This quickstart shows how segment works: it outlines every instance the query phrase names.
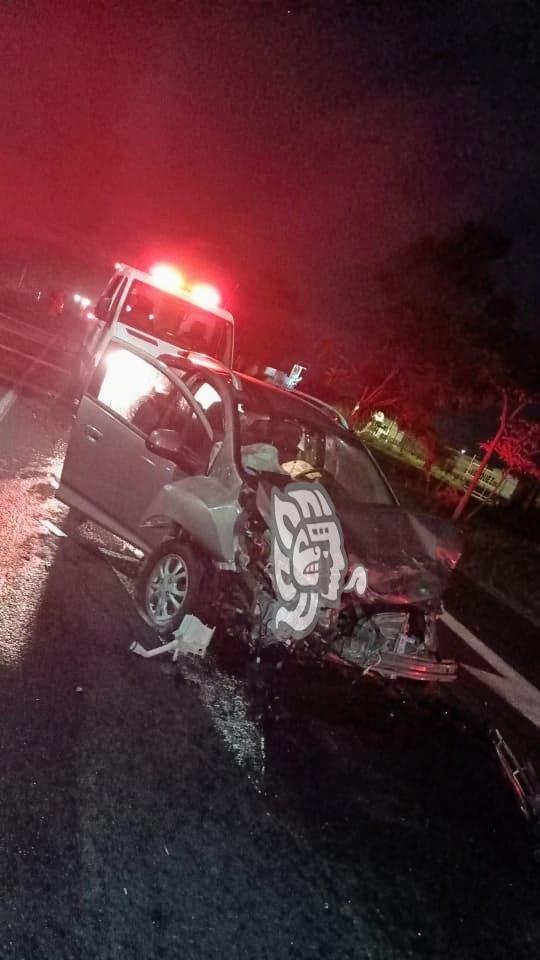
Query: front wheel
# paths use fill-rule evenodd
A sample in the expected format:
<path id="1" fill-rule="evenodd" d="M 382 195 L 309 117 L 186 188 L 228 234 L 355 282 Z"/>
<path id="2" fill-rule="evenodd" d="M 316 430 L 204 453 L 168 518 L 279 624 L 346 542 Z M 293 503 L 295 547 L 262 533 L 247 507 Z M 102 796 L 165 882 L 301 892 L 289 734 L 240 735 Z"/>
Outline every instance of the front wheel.
<path id="1" fill-rule="evenodd" d="M 199 598 L 202 573 L 200 560 L 190 546 L 177 540 L 168 540 L 161 544 L 152 552 L 144 563 L 136 582 L 136 601 L 139 614 L 159 635 L 167 634 L 176 631 L 185 614 L 192 612 Z"/>

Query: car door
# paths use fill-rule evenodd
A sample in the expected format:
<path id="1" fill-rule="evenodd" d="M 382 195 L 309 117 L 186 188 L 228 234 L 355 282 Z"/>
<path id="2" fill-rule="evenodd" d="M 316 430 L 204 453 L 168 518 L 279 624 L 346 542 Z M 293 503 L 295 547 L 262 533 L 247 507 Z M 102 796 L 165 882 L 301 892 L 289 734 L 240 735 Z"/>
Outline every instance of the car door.
<path id="1" fill-rule="evenodd" d="M 187 474 L 177 464 L 149 450 L 146 445 L 148 434 L 161 426 L 180 430 L 182 414 L 189 421 L 195 414 L 188 389 L 165 372 L 162 365 L 124 345 L 113 344 L 107 350 L 81 400 L 65 459 L 58 497 L 132 542 L 140 542 L 141 532 L 139 525 L 145 510 L 164 485 Z"/>

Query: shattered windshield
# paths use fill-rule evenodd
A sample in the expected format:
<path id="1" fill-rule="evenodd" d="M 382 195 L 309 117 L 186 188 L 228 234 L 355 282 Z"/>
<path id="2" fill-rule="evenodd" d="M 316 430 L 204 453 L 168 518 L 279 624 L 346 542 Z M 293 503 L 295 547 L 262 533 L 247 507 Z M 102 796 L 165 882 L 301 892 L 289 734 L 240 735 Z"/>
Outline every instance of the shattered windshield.
<path id="1" fill-rule="evenodd" d="M 305 404 L 295 398 L 284 397 L 287 409 L 283 409 L 283 401 L 266 388 L 263 392 L 256 389 L 250 390 L 246 402 L 239 404 L 240 440 L 242 463 L 246 470 L 271 477 L 319 481 L 327 487 L 332 496 L 345 495 L 346 499 L 364 503 L 390 504 L 394 502 L 387 485 L 361 443 L 343 433 L 324 417 Z"/>

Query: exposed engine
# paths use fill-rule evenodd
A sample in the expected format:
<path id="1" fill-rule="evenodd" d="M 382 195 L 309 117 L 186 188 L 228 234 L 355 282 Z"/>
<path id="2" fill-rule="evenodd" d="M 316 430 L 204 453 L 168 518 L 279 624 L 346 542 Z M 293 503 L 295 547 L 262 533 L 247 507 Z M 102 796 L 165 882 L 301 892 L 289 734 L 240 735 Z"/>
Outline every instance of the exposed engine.
<path id="1" fill-rule="evenodd" d="M 447 681 L 455 679 L 457 666 L 451 661 L 441 661 L 436 658 L 437 647 L 435 629 L 439 605 L 433 606 L 430 601 L 422 605 L 383 605 L 378 598 L 368 597 L 364 600 L 345 594 L 339 608 L 321 608 L 316 627 L 308 637 L 301 641 L 290 639 L 277 640 L 270 627 L 276 600 L 272 574 L 270 533 L 259 513 L 252 513 L 246 530 L 241 559 L 242 574 L 231 575 L 221 593 L 220 605 L 225 614 L 225 630 L 230 636 L 241 637 L 256 654 L 271 647 L 281 647 L 284 656 L 286 651 L 305 657 L 332 661 L 343 666 L 376 673 L 391 678 L 399 676 L 412 679 Z"/>

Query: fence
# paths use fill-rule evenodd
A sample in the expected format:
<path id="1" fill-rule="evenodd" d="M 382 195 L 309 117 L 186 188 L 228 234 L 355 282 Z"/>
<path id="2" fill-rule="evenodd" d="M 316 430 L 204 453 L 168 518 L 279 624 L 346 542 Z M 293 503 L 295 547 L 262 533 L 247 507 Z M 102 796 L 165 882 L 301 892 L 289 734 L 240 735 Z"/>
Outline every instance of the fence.
<path id="1" fill-rule="evenodd" d="M 400 429 L 396 422 L 379 416 L 368 423 L 362 430 L 362 437 L 368 442 L 380 447 L 392 455 L 407 462 L 418 469 L 425 468 L 425 452 L 421 444 L 413 437 Z M 481 462 L 474 453 L 472 456 L 451 447 L 447 447 L 444 461 L 433 465 L 430 472 L 459 489 L 465 490 Z M 495 495 L 499 499 L 510 500 L 517 486 L 519 479 L 510 475 L 504 477 L 502 469 L 495 467 L 485 467 L 473 495 L 476 499 L 485 500 Z"/>

